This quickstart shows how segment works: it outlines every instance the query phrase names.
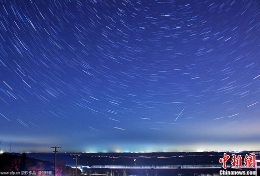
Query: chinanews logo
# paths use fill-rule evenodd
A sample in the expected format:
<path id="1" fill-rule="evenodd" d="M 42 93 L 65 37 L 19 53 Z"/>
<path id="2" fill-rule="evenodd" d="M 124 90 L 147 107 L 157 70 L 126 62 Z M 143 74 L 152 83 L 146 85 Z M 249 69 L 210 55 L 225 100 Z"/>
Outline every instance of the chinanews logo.
<path id="1" fill-rule="evenodd" d="M 230 157 L 231 156 L 225 153 L 224 154 L 223 158 L 221 158 L 219 159 L 219 163 L 222 164 L 223 169 L 226 169 L 224 170 L 220 170 L 219 174 L 222 175 L 256 175 L 257 164 L 256 161 L 256 155 L 253 153 L 249 154 L 251 155 L 246 154 L 244 157 L 244 160 L 243 157 L 240 155 L 238 155 L 232 154 L 231 163 L 231 168 L 235 169 L 239 169 L 237 170 L 226 170 L 227 168 L 227 162 L 229 161 Z M 254 170 L 239 170 L 242 168 L 247 168 L 256 169 Z"/>

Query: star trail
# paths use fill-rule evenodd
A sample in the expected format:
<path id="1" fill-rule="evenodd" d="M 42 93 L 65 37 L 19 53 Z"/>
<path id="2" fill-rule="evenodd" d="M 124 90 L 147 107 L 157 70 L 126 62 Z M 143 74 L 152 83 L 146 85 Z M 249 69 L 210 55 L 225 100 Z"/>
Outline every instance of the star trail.
<path id="1" fill-rule="evenodd" d="M 113 151 L 128 152 L 222 150 L 259 150 L 260 122 L 259 114 L 260 86 L 260 2 L 256 0 L 203 0 L 44 0 L 0 0 L 0 134 L 1 148 L 7 150 L 11 142 L 14 151 L 50 151 L 49 147 L 55 145 L 60 146 L 66 151 L 98 152 Z"/>

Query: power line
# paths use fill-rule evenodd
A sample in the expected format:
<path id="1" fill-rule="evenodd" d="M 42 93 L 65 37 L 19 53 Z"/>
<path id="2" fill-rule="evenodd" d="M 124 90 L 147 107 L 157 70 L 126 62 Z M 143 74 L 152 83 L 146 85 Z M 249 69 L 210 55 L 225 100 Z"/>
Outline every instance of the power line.
<path id="1" fill-rule="evenodd" d="M 54 152 L 53 150 L 54 154 L 54 176 L 56 176 L 56 153 L 58 152 L 57 149 L 57 148 L 61 148 L 62 147 L 58 147 L 54 146 L 56 147 L 51 147 L 49 148 L 54 148 Z"/>
<path id="2" fill-rule="evenodd" d="M 77 176 L 77 163 L 78 157 L 81 155 L 79 154 L 69 154 L 72 156 L 76 157 L 76 176 Z"/>

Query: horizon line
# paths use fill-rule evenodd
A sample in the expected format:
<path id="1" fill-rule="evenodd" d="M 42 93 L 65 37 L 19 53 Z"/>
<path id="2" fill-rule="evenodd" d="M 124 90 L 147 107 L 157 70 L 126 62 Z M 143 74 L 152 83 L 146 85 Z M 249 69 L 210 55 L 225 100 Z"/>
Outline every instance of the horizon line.
<path id="1" fill-rule="evenodd" d="M 72 153 L 90 154 L 107 153 L 113 154 L 128 153 L 134 153 L 138 154 L 138 153 L 142 154 L 155 153 L 201 153 L 214 152 L 218 153 L 227 152 L 233 152 L 237 153 L 244 152 L 260 152 L 260 150 L 220 150 L 216 151 L 212 150 L 207 150 L 203 151 L 156 151 L 148 152 L 150 151 L 144 152 L 146 151 L 134 152 L 127 151 L 123 152 L 108 151 L 92 152 L 83 152 L 67 151 L 63 151 L 57 152 L 57 154 Z M 1 150 L 0 153 L 0 154 L 11 153 L 9 154 L 28 153 L 26 154 L 33 153 L 43 153 L 41 154 L 48 153 L 54 153 L 50 151 L 49 152 L 45 151 L 25 151 L 19 151 L 21 152 L 13 151 L 13 152 Z"/>

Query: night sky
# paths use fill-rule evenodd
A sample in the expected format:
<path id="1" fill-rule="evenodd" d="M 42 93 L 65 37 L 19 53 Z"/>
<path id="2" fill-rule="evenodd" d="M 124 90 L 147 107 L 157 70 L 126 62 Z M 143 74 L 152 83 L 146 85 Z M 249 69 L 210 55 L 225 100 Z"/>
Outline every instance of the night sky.
<path id="1" fill-rule="evenodd" d="M 10 143 L 14 152 L 27 151 L 52 152 L 51 146 L 61 146 L 60 151 L 81 152 L 130 152 L 228 150 L 260 150 L 260 6 L 260 0 L 77 0 L 0 0 L 0 148 L 8 152 Z"/>

